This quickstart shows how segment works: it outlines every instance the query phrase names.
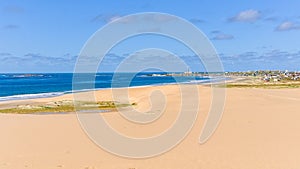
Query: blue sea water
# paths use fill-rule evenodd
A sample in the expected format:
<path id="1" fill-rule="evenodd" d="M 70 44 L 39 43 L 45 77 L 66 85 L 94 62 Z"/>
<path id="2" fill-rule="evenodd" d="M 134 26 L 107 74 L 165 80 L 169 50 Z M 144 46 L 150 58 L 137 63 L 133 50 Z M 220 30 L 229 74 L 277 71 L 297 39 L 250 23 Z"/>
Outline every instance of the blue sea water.
<path id="1" fill-rule="evenodd" d="M 12 100 L 34 98 L 49 97 L 56 96 L 72 92 L 73 80 L 73 73 L 48 73 L 46 74 L 0 74 L 0 101 L 8 100 Z M 176 83 L 192 83 L 206 81 L 210 79 L 206 77 L 180 76 L 176 77 L 168 76 L 150 76 L 154 72 L 148 72 L 146 73 L 137 73 L 139 74 L 123 73 L 118 74 L 110 73 L 98 73 L 94 76 L 96 81 L 87 81 L 83 78 L 75 81 L 77 86 L 81 86 L 80 90 L 99 89 L 109 88 L 114 87 L 130 87 L 152 85 L 156 85 Z M 92 88 L 91 85 L 85 85 L 93 83 Z"/>

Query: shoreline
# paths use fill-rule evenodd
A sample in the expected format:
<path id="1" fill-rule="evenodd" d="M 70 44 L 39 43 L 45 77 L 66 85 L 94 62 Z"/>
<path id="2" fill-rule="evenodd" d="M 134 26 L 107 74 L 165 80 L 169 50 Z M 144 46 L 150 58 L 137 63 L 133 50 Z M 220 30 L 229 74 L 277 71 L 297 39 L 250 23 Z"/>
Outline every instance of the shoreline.
<path id="1" fill-rule="evenodd" d="M 85 92 L 96 91 L 114 89 L 134 88 L 137 88 L 152 87 L 159 86 L 176 85 L 181 84 L 186 85 L 184 84 L 199 85 L 205 85 L 210 84 L 217 83 L 218 80 L 215 81 L 217 82 L 206 82 L 211 80 L 210 79 L 204 79 L 200 80 L 196 80 L 184 82 L 180 82 L 164 83 L 151 84 L 147 85 L 131 86 L 127 87 L 107 88 L 101 88 L 87 89 L 83 89 L 74 91 L 72 90 L 67 91 L 49 92 L 43 93 L 23 94 L 7 96 L 1 96 L 0 99 L 0 104 L 1 102 L 12 101 L 34 99 L 47 98 L 56 97 L 68 94 Z M 12 99 L 5 99 L 7 98 L 14 98 Z M 209 78 L 214 79 L 213 77 L 211 78 L 211 77 Z M 37 96 L 42 95 L 39 97 Z M 25 95 L 25 99 L 24 97 Z"/>
<path id="2" fill-rule="evenodd" d="M 79 90 L 74 92 L 73 91 L 57 92 L 42 93 L 32 94 L 28 94 L 8 96 L 0 97 L 0 109 L 1 109 L 4 104 L 7 104 L 21 102 L 36 102 L 39 100 L 52 100 L 50 99 L 58 100 L 55 98 L 68 98 L 72 100 L 70 96 L 74 93 L 96 92 L 105 91 L 109 91 L 115 89 L 133 89 L 157 87 L 169 86 L 178 85 L 195 85 L 200 86 L 209 87 L 213 85 L 217 87 L 232 88 L 256 88 L 273 89 L 280 88 L 278 89 L 284 88 L 296 88 L 300 87 L 300 82 L 270 82 L 264 83 L 258 78 L 238 76 L 226 76 L 224 80 L 225 84 L 219 85 L 220 80 L 212 81 L 201 80 L 193 82 L 170 83 L 164 83 L 150 85 L 132 86 L 128 87 L 108 88 L 86 89 Z M 12 98 L 20 96 L 22 97 L 14 99 L 1 100 L 1 98 L 5 98 L 10 97 Z M 40 97 L 36 97 L 36 95 L 43 95 Z M 33 96 L 31 97 L 25 97 L 27 96 Z M 295 87 L 290 86 L 295 85 Z"/>
<path id="3" fill-rule="evenodd" d="M 53 93 L 41 93 L 36 95 L 41 95 L 46 94 L 45 97 L 22 98 L 18 99 L 10 100 L 0 100 L 0 113 L 7 112 L 6 109 L 12 109 L 11 112 L 18 112 L 17 108 L 21 111 L 16 114 L 23 114 L 24 111 L 24 114 L 46 113 L 68 113 L 72 112 L 74 113 L 72 105 L 73 105 L 73 94 L 71 90 L 67 92 L 59 92 L 62 94 L 50 96 Z M 225 89 L 236 88 L 250 88 L 273 89 L 283 89 L 300 88 L 300 82 L 289 83 L 291 82 L 284 83 L 280 82 L 272 82 L 264 83 L 258 78 L 238 76 L 227 76 L 225 80 L 225 84 L 219 84 L 220 81 L 211 81 L 207 83 L 200 79 L 200 83 L 194 82 L 196 83 L 191 82 L 187 83 L 184 82 L 180 83 L 172 83 L 160 84 L 137 86 L 126 87 L 114 88 L 110 88 L 88 89 L 84 89 L 80 91 L 76 91 L 75 93 L 83 94 L 87 92 L 93 92 L 97 95 L 102 92 L 111 94 L 112 90 L 124 89 L 133 90 L 138 89 L 161 88 L 168 88 L 169 86 L 188 85 L 195 85 L 199 87 L 206 87 L 210 88 L 212 84 L 216 87 L 227 88 Z M 44 112 L 44 108 L 49 106 L 49 104 L 53 104 L 53 102 L 72 102 L 72 104 L 67 104 L 68 108 L 64 103 L 56 106 L 62 106 L 61 108 L 55 107 L 55 109 L 46 109 Z M 31 113 L 30 110 L 25 110 L 22 108 L 27 106 L 28 109 L 32 109 Z M 36 110 L 36 106 L 43 110 L 43 112 Z M 98 100 L 103 102 L 112 101 L 113 99 L 109 100 Z M 100 109 L 107 111 L 113 111 L 110 109 Z"/>
<path id="4" fill-rule="evenodd" d="M 26 99 L 14 100 L 10 100 L 0 101 L 0 114 L 24 114 L 22 113 L 5 113 L 1 112 L 2 110 L 19 108 L 20 107 L 24 107 L 30 109 L 34 110 L 33 111 L 32 113 L 23 113 L 26 114 L 36 114 L 34 111 L 35 107 L 38 106 L 43 107 L 57 102 L 68 102 L 68 103 L 72 102 L 72 103 L 67 105 L 73 105 L 73 100 L 74 100 L 73 93 L 67 93 L 60 95 L 51 97 L 35 98 Z M 175 84 L 155 85 L 135 86 L 131 87 L 117 88 L 105 88 L 98 90 L 96 89 L 78 92 L 76 92 L 76 93 L 85 95 L 85 93 L 94 92 L 96 96 L 95 100 L 99 102 L 113 102 L 112 90 L 128 89 L 128 91 L 143 90 L 156 90 L 156 88 L 176 88 L 180 85 L 195 85 L 199 87 L 207 87 L 207 85 L 201 84 L 189 84 L 181 83 L 179 84 Z M 54 114 L 61 113 L 76 113 L 73 111 L 66 112 L 60 111 L 56 111 L 52 113 Z M 114 111 L 113 107 L 106 108 L 100 110 L 107 111 Z M 105 98 L 106 99 L 103 99 L 99 98 L 99 95 L 103 94 L 104 92 Z M 133 101 L 131 104 L 133 105 L 137 103 Z M 63 103 L 59 106 L 66 105 Z M 43 112 L 36 112 L 39 113 L 45 113 Z M 118 104 L 122 104 L 124 103 L 120 103 Z M 132 105 L 127 105 L 130 106 Z"/>

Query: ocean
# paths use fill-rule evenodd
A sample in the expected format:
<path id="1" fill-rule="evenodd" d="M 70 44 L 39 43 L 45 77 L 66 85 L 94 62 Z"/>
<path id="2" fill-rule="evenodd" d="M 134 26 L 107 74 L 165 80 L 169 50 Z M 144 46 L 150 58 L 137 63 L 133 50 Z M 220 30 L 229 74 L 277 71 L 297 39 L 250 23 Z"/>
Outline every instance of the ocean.
<path id="1" fill-rule="evenodd" d="M 0 74 L 0 101 L 13 100 L 36 98 L 51 97 L 57 96 L 73 92 L 72 91 L 73 81 L 73 73 L 53 73 L 24 74 L 18 73 L 20 74 Z M 146 73 L 140 73 L 136 74 L 128 73 L 122 73 L 118 74 L 110 73 L 97 73 L 95 76 L 95 80 L 94 84 L 95 88 L 87 87 L 92 85 L 84 85 L 92 82 L 85 81 L 84 79 L 75 81 L 77 86 L 83 83 L 81 90 L 103 89 L 107 88 L 116 87 L 132 87 L 143 86 L 160 85 L 178 83 L 200 83 L 209 81 L 209 77 L 195 76 L 178 76 L 174 77 L 170 76 L 165 76 L 166 73 L 160 73 L 148 72 Z"/>

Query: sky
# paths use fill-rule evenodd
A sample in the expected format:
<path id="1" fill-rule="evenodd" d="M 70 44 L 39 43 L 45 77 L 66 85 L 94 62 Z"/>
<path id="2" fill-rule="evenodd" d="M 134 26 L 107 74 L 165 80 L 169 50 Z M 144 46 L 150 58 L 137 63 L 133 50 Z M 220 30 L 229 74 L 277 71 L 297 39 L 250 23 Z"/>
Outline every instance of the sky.
<path id="1" fill-rule="evenodd" d="M 42 1 L 34 0 L 0 0 L 0 72 L 4 73 L 27 72 L 73 72 L 79 53 L 87 41 L 97 30 L 123 16 L 145 12 L 161 12 L 177 16 L 190 22 L 204 33 L 214 46 L 226 71 L 271 70 L 283 70 L 300 71 L 300 9 L 299 11 L 300 1 L 296 0 L 264 0 L 241 1 L 193 0 L 186 1 L 180 0 L 166 0 L 162 1 L 154 0 L 112 0 L 108 1 L 92 0 L 87 1 L 79 0 L 46 0 Z M 195 71 L 203 71 L 203 67 L 198 63 L 194 53 L 188 50 L 181 44 L 165 37 L 145 35 L 146 36 L 130 38 L 120 43 L 110 50 L 99 67 L 99 71 L 114 71 L 116 66 L 125 58 L 136 51 L 148 48 L 159 48 L 167 50 L 183 59 Z M 168 62 L 167 58 L 161 61 Z"/>

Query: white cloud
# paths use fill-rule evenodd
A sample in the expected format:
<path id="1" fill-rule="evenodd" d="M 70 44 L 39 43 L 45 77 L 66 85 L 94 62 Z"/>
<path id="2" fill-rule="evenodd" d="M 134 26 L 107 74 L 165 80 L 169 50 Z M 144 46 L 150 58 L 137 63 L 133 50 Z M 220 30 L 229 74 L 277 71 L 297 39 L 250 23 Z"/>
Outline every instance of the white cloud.
<path id="1" fill-rule="evenodd" d="M 212 39 L 215 40 L 229 40 L 234 39 L 234 36 L 233 35 L 225 34 L 221 33 L 223 34 L 219 34 L 213 37 Z"/>
<path id="2" fill-rule="evenodd" d="M 292 70 L 299 70 L 300 56 L 300 51 L 294 52 L 290 51 L 274 50 L 267 50 L 269 51 L 260 52 L 250 51 L 238 54 L 221 54 L 219 55 L 222 61 L 226 71 L 235 71 L 258 70 L 287 70 L 285 69 Z"/>
<path id="3" fill-rule="evenodd" d="M 234 36 L 229 34 L 222 33 L 222 32 L 218 30 L 213 30 L 215 31 L 210 32 L 214 35 L 212 39 L 215 40 L 229 40 L 234 39 Z"/>
<path id="4" fill-rule="evenodd" d="M 233 22 L 254 22 L 261 18 L 261 12 L 257 10 L 251 9 L 243 11 L 242 11 L 236 15 L 228 19 L 228 21 Z"/>
<path id="5" fill-rule="evenodd" d="M 299 29 L 300 31 L 300 25 L 298 25 L 292 22 L 288 21 L 284 22 L 277 26 L 275 30 L 278 31 L 286 31 Z"/>

